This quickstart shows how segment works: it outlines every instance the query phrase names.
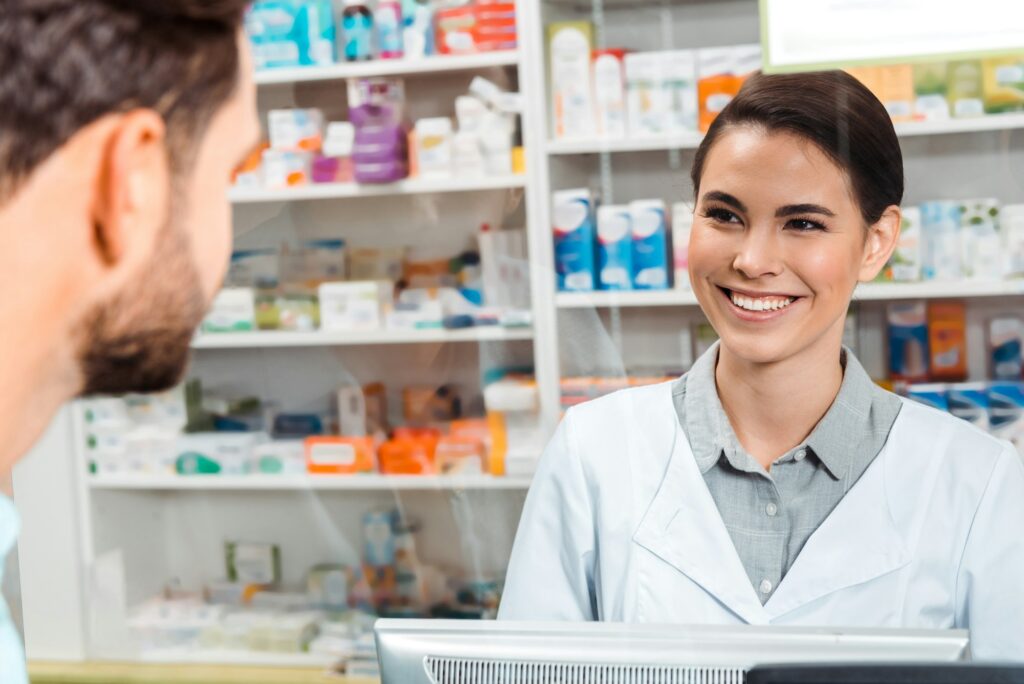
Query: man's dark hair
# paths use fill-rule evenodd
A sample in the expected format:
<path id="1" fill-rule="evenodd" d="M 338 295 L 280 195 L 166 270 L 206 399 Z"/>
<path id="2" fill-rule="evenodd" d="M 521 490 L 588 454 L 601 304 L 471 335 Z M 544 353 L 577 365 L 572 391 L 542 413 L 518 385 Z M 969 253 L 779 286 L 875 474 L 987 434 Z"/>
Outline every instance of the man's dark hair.
<path id="1" fill-rule="evenodd" d="M 249 0 L 0 0 L 0 203 L 10 196 L 35 168 L 84 127 L 108 114 L 150 107 L 164 118 L 167 128 L 169 161 L 176 171 L 187 167 L 214 113 L 230 98 L 237 84 L 239 61 L 236 36 Z"/>

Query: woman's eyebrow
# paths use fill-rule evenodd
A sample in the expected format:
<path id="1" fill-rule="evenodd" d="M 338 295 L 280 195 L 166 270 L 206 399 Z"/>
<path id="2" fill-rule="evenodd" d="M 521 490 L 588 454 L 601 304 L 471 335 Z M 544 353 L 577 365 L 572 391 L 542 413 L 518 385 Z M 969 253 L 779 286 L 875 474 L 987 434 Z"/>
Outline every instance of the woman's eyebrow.
<path id="1" fill-rule="evenodd" d="M 834 212 L 823 206 L 811 203 L 785 205 L 776 210 L 775 217 L 779 218 L 802 214 L 813 213 L 831 217 L 835 216 Z"/>
<path id="2" fill-rule="evenodd" d="M 742 202 L 732 195 L 721 191 L 710 191 L 705 193 L 702 199 L 706 201 L 718 201 L 731 206 L 742 212 L 746 212 L 747 208 Z"/>

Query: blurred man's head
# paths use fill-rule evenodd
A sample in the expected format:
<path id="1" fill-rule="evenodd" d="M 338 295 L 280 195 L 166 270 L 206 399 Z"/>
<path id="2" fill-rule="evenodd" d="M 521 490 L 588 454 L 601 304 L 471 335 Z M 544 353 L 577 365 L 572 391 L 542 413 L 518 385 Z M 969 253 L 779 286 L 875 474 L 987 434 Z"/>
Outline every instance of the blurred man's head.
<path id="1" fill-rule="evenodd" d="M 231 244 L 230 211 L 226 196 L 232 170 L 257 141 L 259 133 L 248 46 L 240 30 L 246 0 L 3 0 L 0 16 L 0 276 L 1 354 L 22 345 L 45 352 L 26 359 L 26 363 L 50 364 L 73 394 L 163 390 L 178 381 L 186 364 L 190 337 L 223 279 Z"/>

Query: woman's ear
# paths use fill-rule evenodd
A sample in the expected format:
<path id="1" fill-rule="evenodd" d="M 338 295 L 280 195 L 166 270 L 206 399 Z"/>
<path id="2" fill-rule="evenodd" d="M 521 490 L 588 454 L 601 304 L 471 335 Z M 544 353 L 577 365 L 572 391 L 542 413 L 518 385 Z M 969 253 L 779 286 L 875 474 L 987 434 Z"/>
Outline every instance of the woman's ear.
<path id="1" fill-rule="evenodd" d="M 859 282 L 869 282 L 875 279 L 890 258 L 898 243 L 901 228 L 902 216 L 900 208 L 896 204 L 887 208 L 877 222 L 869 226 L 862 262 L 858 278 Z"/>

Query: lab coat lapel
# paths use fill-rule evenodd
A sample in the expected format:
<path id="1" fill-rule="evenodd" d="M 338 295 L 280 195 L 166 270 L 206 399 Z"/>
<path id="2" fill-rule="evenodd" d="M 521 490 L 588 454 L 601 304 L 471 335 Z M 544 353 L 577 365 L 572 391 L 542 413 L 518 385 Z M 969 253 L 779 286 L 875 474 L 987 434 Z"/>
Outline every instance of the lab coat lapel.
<path id="1" fill-rule="evenodd" d="M 911 561 L 911 554 L 894 522 L 886 490 L 886 464 L 893 440 L 891 435 L 889 443 L 832 512 L 811 536 L 774 594 L 765 606 L 773 620 L 830 593 L 865 582 L 905 567 Z"/>
<path id="2" fill-rule="evenodd" d="M 648 406 L 646 414 L 638 413 L 637 417 L 645 427 L 637 433 L 648 437 L 634 442 L 634 449 L 671 449 L 671 455 L 665 475 L 633 538 L 635 542 L 675 568 L 701 587 L 738 616 L 750 624 L 768 624 L 768 615 L 756 595 L 718 510 L 696 463 L 685 434 L 679 425 L 673 406 L 670 385 L 665 385 L 666 390 L 656 409 Z"/>

